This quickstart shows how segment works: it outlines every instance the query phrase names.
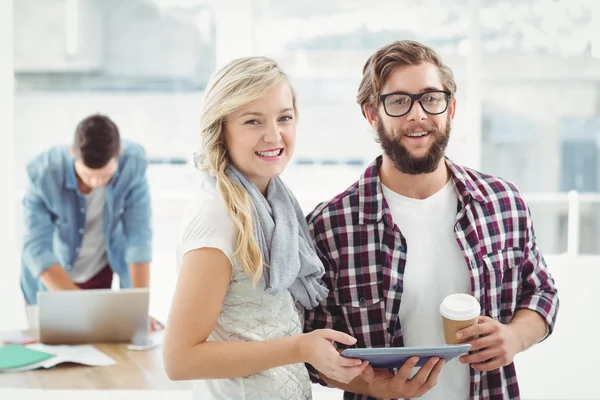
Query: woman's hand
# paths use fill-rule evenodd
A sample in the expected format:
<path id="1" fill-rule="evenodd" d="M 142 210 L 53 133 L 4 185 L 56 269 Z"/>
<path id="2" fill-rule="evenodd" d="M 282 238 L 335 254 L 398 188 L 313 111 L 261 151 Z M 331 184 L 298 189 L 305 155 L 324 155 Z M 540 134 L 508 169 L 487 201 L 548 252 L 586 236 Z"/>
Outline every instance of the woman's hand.
<path id="1" fill-rule="evenodd" d="M 329 329 L 321 329 L 302 335 L 300 343 L 300 350 L 304 361 L 310 364 L 320 372 L 329 378 L 342 383 L 348 383 L 361 374 L 368 362 L 357 359 L 352 359 L 341 356 L 332 342 L 336 342 L 347 345 L 352 345 L 356 343 L 356 339 L 351 336 L 341 332 Z"/>

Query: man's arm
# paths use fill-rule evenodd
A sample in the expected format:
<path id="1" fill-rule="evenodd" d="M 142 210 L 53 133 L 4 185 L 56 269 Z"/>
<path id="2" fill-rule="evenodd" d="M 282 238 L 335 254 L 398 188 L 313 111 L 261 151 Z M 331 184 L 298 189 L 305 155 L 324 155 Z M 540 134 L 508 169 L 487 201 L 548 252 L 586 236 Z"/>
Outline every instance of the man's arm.
<path id="1" fill-rule="evenodd" d="M 307 217 L 309 231 L 317 254 L 324 266 L 325 272 L 322 278 L 322 282 L 327 288 L 329 292 L 327 298 L 321 302 L 321 304 L 311 310 L 306 310 L 305 315 L 304 332 L 308 333 L 318 329 L 331 329 L 352 335 L 343 322 L 344 320 L 343 314 L 335 299 L 334 285 L 336 273 L 336 263 L 331 259 L 329 245 L 322 239 L 324 236 L 320 234 L 317 226 L 319 219 L 313 219 L 311 213 Z M 324 375 L 321 375 L 311 364 L 306 364 L 312 382 L 317 383 L 324 386 L 335 387 L 328 382 L 333 381 L 323 379 Z"/>
<path id="2" fill-rule="evenodd" d="M 147 160 L 137 160 L 136 170 L 132 174 L 133 183 L 129 192 L 126 196 L 123 218 L 124 233 L 127 241 L 126 245 L 125 260 L 130 265 L 130 275 L 133 287 L 148 287 L 149 283 L 149 264 L 152 259 L 152 232 L 151 203 L 149 187 L 146 175 Z"/>
<path id="3" fill-rule="evenodd" d="M 123 220 L 124 232 L 127 240 L 125 258 L 126 261 L 129 265 L 129 272 L 132 288 L 150 288 L 150 263 L 152 259 L 152 232 L 151 203 L 148 180 L 146 175 L 147 163 L 147 159 L 136 160 L 139 164 L 133 174 L 132 173 L 134 182 L 130 191 L 126 196 Z M 151 332 L 164 328 L 163 324 L 151 317 L 149 319 Z"/>
<path id="4" fill-rule="evenodd" d="M 59 264 L 55 264 L 41 273 L 40 278 L 42 282 L 50 291 L 71 290 L 78 290 L 80 289 L 71 279 L 67 273 Z"/>
<path id="5" fill-rule="evenodd" d="M 468 342 L 471 346 L 471 354 L 458 358 L 461 363 L 470 364 L 472 368 L 481 371 L 490 371 L 512 363 L 516 354 L 524 351 L 548 337 L 553 331 L 559 304 L 556 287 L 543 258 L 537 246 L 530 212 L 527 208 L 527 218 L 526 247 L 524 251 L 521 279 L 515 314 L 509 323 L 505 325 L 486 316 L 479 317 L 479 323 L 457 333 L 457 338 L 472 337 L 477 338 Z"/>
<path id="6" fill-rule="evenodd" d="M 318 250 L 317 252 L 325 265 L 325 274 L 321 280 L 329 290 L 327 298 L 319 305 L 311 310 L 306 310 L 305 315 L 304 333 L 308 333 L 318 329 L 331 329 L 349 334 L 351 335 L 346 326 L 338 322 L 343 320 L 342 310 L 337 305 L 334 296 L 334 292 L 332 284 L 332 278 L 335 274 L 330 264 L 325 264 L 326 260 Z M 310 364 L 306 364 L 312 382 L 320 384 L 324 386 L 333 387 L 328 380 L 322 379 L 322 375 Z"/>
<path id="7" fill-rule="evenodd" d="M 74 290 L 79 289 L 70 278 L 67 273 L 61 266 L 58 259 L 53 251 L 53 236 L 55 227 L 52 219 L 52 215 L 38 190 L 37 185 L 30 181 L 23 200 L 23 221 L 24 227 L 23 250 L 23 256 L 25 263 L 34 277 L 38 277 L 47 288 L 52 291 L 65 290 Z"/>
<path id="8" fill-rule="evenodd" d="M 150 263 L 133 263 L 129 265 L 129 270 L 131 282 L 133 288 L 145 288 L 149 287 L 150 275 Z"/>
<path id="9" fill-rule="evenodd" d="M 325 382 L 328 386 L 337 388 L 344 391 L 357 394 L 368 395 L 373 396 L 369 387 L 369 383 L 364 379 L 362 375 L 357 376 L 354 380 L 346 384 L 336 381 L 330 378 L 319 372 L 317 372 L 321 380 Z"/>
<path id="10" fill-rule="evenodd" d="M 520 352 L 523 352 L 541 341 L 547 334 L 548 326 L 545 320 L 537 312 L 526 309 L 520 309 L 515 314 L 509 324 L 515 331 L 520 341 Z"/>
<path id="11" fill-rule="evenodd" d="M 522 268 L 520 294 L 516 304 L 517 311 L 513 318 L 517 318 L 516 325 L 520 328 L 522 318 L 530 319 L 534 324 L 538 321 L 529 313 L 521 313 L 527 317 L 517 317 L 520 309 L 526 310 L 530 310 L 538 314 L 545 324 L 545 333 L 538 341 L 542 341 L 553 332 L 559 306 L 559 300 L 554 280 L 549 272 L 545 261 L 537 245 L 533 224 L 529 208 L 527 208 L 527 222 L 526 247 L 524 250 L 524 260 Z"/>

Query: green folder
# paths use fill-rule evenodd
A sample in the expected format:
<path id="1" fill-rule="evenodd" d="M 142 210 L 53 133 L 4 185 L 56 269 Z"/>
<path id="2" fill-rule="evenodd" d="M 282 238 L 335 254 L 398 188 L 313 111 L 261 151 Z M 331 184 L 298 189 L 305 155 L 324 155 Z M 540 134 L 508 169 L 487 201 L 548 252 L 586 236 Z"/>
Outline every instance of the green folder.
<path id="1" fill-rule="evenodd" d="M 55 355 L 35 350 L 19 345 L 7 345 L 9 346 L 0 347 L 0 371 L 10 371 L 11 369 L 20 368 L 35 364 L 56 356 Z"/>

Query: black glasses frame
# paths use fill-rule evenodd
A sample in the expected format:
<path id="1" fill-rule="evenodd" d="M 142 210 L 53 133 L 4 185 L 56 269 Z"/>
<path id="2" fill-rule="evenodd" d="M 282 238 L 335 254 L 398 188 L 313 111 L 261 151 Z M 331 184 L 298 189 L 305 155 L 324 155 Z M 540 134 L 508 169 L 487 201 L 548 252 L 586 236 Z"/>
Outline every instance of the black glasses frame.
<path id="1" fill-rule="evenodd" d="M 418 102 L 425 113 L 432 115 L 438 115 L 443 113 L 447 111 L 449 103 L 449 100 L 451 96 L 451 92 L 444 90 L 430 90 L 417 94 L 411 94 L 403 92 L 395 92 L 379 95 L 378 98 L 382 103 L 386 114 L 391 117 L 400 117 L 405 115 L 409 113 L 412 109 L 415 102 Z M 446 106 L 443 111 L 437 113 L 433 113 L 426 111 L 421 102 L 421 97 L 427 94 L 431 94 L 432 93 L 442 93 L 446 95 Z M 410 106 L 406 112 L 402 114 L 396 115 L 390 114 L 387 109 L 385 101 L 387 97 L 391 96 L 394 95 L 403 95 L 408 96 L 411 100 Z"/>

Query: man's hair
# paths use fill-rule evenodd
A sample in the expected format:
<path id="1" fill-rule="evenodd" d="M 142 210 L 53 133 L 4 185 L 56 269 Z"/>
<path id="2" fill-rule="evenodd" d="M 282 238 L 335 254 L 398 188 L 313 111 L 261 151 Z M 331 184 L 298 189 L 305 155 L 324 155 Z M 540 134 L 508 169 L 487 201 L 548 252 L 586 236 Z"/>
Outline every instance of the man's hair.
<path id="1" fill-rule="evenodd" d="M 86 167 L 93 169 L 97 169 L 102 168 L 107 165 L 109 161 L 118 155 L 120 150 L 120 136 L 119 131 L 114 122 L 107 117 L 102 115 L 93 115 L 86 118 L 78 124 L 76 129 L 73 147 L 76 158 L 81 160 Z"/>
<path id="2" fill-rule="evenodd" d="M 358 90 L 357 101 L 364 116 L 364 105 L 375 107 L 378 101 L 379 92 L 393 71 L 398 67 L 419 65 L 423 63 L 430 63 L 438 67 L 442 84 L 444 89 L 450 91 L 453 96 L 457 89 L 452 70 L 443 63 L 439 55 L 431 48 L 418 42 L 405 40 L 406 41 L 396 41 L 376 51 L 366 62 L 363 68 L 363 76 Z"/>

